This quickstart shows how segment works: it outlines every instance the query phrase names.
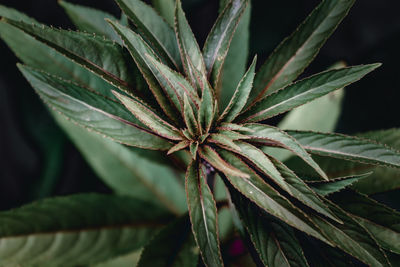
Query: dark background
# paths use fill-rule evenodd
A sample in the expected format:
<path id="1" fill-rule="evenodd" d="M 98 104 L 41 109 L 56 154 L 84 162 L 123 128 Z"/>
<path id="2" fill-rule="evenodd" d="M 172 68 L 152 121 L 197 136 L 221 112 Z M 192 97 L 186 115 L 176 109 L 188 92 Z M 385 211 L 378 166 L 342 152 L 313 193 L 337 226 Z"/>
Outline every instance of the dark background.
<path id="1" fill-rule="evenodd" d="M 98 179 L 68 139 L 50 118 L 41 102 L 16 68 L 17 59 L 2 41 L 0 42 L 0 210 L 11 208 L 42 197 L 92 191 L 109 192 L 108 188 Z M 400 0 L 358 0 L 348 16 L 322 49 L 319 55 L 306 71 L 306 75 L 321 71 L 339 60 L 343 60 L 350 65 L 378 62 L 383 62 L 382 67 L 361 81 L 347 88 L 343 109 L 337 132 L 350 134 L 370 130 L 399 127 L 400 73 L 398 65 L 400 61 Z M 259 62 L 263 62 L 275 46 L 285 37 L 291 33 L 320 1 L 314 0 L 253 0 L 250 55 L 258 54 Z M 18 9 L 44 23 L 65 28 L 74 28 L 56 0 L 0 0 L 1 4 Z M 218 0 L 183 0 L 183 4 L 199 42 L 203 42 L 217 15 Z M 119 10 L 112 0 L 97 1 L 81 0 L 69 0 L 72 2 L 99 8 L 119 16 Z M 398 190 L 380 199 L 393 204 L 399 204 Z"/>

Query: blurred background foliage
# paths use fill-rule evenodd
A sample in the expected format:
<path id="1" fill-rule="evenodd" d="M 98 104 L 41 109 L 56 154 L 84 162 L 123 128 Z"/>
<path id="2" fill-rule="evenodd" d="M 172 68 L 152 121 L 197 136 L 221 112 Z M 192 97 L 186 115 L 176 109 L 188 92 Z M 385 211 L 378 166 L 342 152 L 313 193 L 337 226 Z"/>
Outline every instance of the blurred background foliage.
<path id="1" fill-rule="evenodd" d="M 39 198 L 83 192 L 112 192 L 109 188 L 99 180 L 77 150 L 55 123 L 42 103 L 16 68 L 17 59 L 4 43 L 0 41 L 0 150 L 1 154 L 0 169 L 0 210 L 12 208 Z M 400 127 L 399 111 L 400 85 L 398 62 L 400 62 L 400 17 L 398 13 L 400 2 L 395 0 L 358 0 L 348 16 L 322 49 L 320 53 L 304 74 L 306 76 L 324 70 L 340 59 L 350 65 L 378 62 L 384 63 L 382 67 L 361 81 L 347 88 L 344 96 L 343 105 L 336 131 L 342 133 L 352 134 L 372 130 Z M 250 27 L 250 55 L 258 54 L 259 62 L 263 62 L 280 41 L 291 33 L 319 2 L 318 0 L 252 0 L 252 21 Z M 1 4 L 18 9 L 41 22 L 59 27 L 75 29 L 56 0 L 0 0 Z M 182 0 L 183 4 L 198 41 L 202 44 L 217 15 L 218 9 L 218 0 Z M 69 2 L 95 7 L 119 16 L 119 9 L 112 0 L 69 0 Z M 400 200 L 399 189 L 386 194 L 375 197 L 393 207 L 400 208 Z M 283 116 L 269 123 L 277 124 Z"/>

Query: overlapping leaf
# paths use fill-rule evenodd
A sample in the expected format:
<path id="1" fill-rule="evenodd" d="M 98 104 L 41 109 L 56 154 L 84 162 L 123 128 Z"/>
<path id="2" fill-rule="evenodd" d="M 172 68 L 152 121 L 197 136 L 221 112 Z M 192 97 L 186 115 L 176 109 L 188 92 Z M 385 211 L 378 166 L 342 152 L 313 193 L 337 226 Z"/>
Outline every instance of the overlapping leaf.
<path id="1" fill-rule="evenodd" d="M 33 266 L 50 266 L 85 265 L 105 260 L 134 250 L 145 244 L 157 229 L 170 219 L 169 215 L 161 209 L 148 203 L 127 197 L 121 197 L 92 194 L 77 195 L 44 200 L 10 211 L 1 212 L 0 218 L 0 266 L 11 266 L 17 264 Z M 149 209 L 143 209 L 144 204 Z"/>
<path id="2" fill-rule="evenodd" d="M 190 218 L 195 239 L 200 249 L 201 254 L 204 261 L 207 266 L 223 266 L 222 258 L 220 253 L 217 218 L 217 211 L 216 204 L 210 189 L 207 184 L 207 178 L 199 161 L 194 161 L 189 166 L 186 175 L 186 182 L 187 200 Z"/>
<path id="3" fill-rule="evenodd" d="M 256 77 L 254 93 L 254 99 L 263 97 L 265 93 L 270 94 L 279 89 L 286 86 L 295 80 L 304 70 L 317 54 L 322 46 L 338 25 L 347 14 L 352 5 L 354 4 L 355 0 L 324 0 L 296 30 L 278 46 L 261 68 Z"/>

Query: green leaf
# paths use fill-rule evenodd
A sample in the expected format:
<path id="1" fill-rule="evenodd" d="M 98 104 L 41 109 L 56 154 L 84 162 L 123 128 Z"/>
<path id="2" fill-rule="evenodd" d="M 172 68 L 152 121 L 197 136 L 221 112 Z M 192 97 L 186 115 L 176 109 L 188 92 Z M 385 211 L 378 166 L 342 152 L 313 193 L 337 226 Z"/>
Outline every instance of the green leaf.
<path id="1" fill-rule="evenodd" d="M 338 134 L 324 133 L 301 131 L 287 131 L 289 135 L 293 136 L 303 147 L 311 153 L 343 159 L 356 161 L 369 164 L 390 166 L 393 167 L 400 167 L 400 152 L 394 149 L 367 139 L 366 139 Z"/>
<path id="2" fill-rule="evenodd" d="M 236 145 L 230 137 L 224 134 L 218 133 L 214 133 L 216 134 L 211 134 L 209 138 L 207 140 L 208 142 L 215 143 L 219 145 L 223 148 L 226 147 L 231 150 L 235 151 L 239 151 L 242 149 L 237 145 Z"/>
<path id="3" fill-rule="evenodd" d="M 171 27 L 174 27 L 174 23 L 175 1 L 173 0 L 152 0 L 153 5 L 155 9 L 167 22 Z"/>
<path id="4" fill-rule="evenodd" d="M 221 76 L 220 75 L 233 37 L 241 17 L 249 1 L 247 0 L 231 0 L 225 7 L 217 19 L 206 40 L 203 51 L 204 59 L 207 71 L 207 75 L 214 89 L 216 89 L 220 83 Z"/>
<path id="5" fill-rule="evenodd" d="M 204 262 L 206 266 L 223 266 L 219 243 L 217 217 L 217 208 L 211 191 L 207 184 L 207 178 L 199 161 L 193 161 L 189 166 L 186 175 L 186 183 L 187 201 L 189 209 L 189 214 L 193 232 L 196 242 L 199 247 Z"/>
<path id="6" fill-rule="evenodd" d="M 186 94 L 184 94 L 184 106 L 183 110 L 185 123 L 189 132 L 192 136 L 195 136 L 195 134 L 199 133 L 199 127 L 198 123 L 194 114 L 194 112 Z"/>
<path id="7" fill-rule="evenodd" d="M 181 214 L 187 210 L 184 187 L 178 182 L 177 178 L 181 178 L 174 170 L 157 162 L 157 158 L 160 158 L 159 152 L 126 147 L 88 131 L 70 122 L 55 112 L 51 113 L 55 118 L 57 122 L 68 135 L 88 163 L 102 181 L 117 193 L 123 195 L 131 196 L 137 199 L 153 203 L 153 204 L 164 208 L 175 214 Z"/>
<path id="8" fill-rule="evenodd" d="M 199 142 L 197 141 L 195 142 L 191 142 L 190 147 L 189 147 L 191 155 L 192 155 L 192 159 L 194 159 L 194 161 L 197 157 L 197 153 L 199 146 Z"/>
<path id="9" fill-rule="evenodd" d="M 150 46 L 137 34 L 128 28 L 116 22 L 108 21 L 118 34 L 120 35 L 128 49 L 135 62 L 149 86 L 150 90 L 160 106 L 165 113 L 169 118 L 175 122 L 179 121 L 180 116 L 176 109 L 174 109 L 171 103 L 168 98 L 160 87 L 155 76 L 152 72 L 150 68 L 151 64 L 149 57 L 157 58 L 157 56 Z"/>
<path id="10" fill-rule="evenodd" d="M 314 100 L 302 106 L 300 106 L 292 110 L 283 118 L 278 125 L 278 128 L 285 130 L 306 130 L 326 132 L 330 132 L 334 131 L 341 112 L 345 92 L 343 88 L 324 96 Z M 339 69 L 347 66 L 344 62 L 338 62 L 328 69 Z"/>
<path id="11" fill-rule="evenodd" d="M 301 246 L 294 233 L 293 229 L 286 224 L 266 214 L 263 214 L 254 204 L 246 202 L 246 199 L 237 192 L 233 191 L 232 200 L 243 222 L 260 259 L 265 266 L 277 267 L 286 266 L 309 266 L 305 257 Z"/>
<path id="12" fill-rule="evenodd" d="M 247 176 L 249 175 L 241 171 L 229 164 L 221 158 L 221 157 L 214 149 L 207 145 L 203 145 L 199 150 L 199 155 L 200 153 L 201 158 L 208 162 L 211 166 L 227 175 L 234 175 L 238 177 L 245 178 L 249 177 Z"/>
<path id="13" fill-rule="evenodd" d="M 217 85 L 222 89 L 217 92 L 221 110 L 222 109 L 227 106 L 237 86 L 246 70 L 248 57 L 250 30 L 249 32 L 251 16 L 251 1 L 249 1 L 245 10 L 241 18 L 231 42 L 230 47 L 221 71 L 221 85 Z M 220 12 L 222 12 L 228 1 L 220 1 Z"/>
<path id="14" fill-rule="evenodd" d="M 163 120 L 156 114 L 154 112 L 138 101 L 124 95 L 120 94 L 113 90 L 114 95 L 121 101 L 134 116 L 144 124 L 151 129 L 157 134 L 166 138 L 173 140 L 182 140 L 182 136 L 180 134 L 178 129 L 171 125 L 167 122 Z"/>
<path id="15" fill-rule="evenodd" d="M 23 31 L 49 47 L 54 49 L 60 53 L 104 79 L 108 82 L 122 90 L 137 94 L 144 94 L 135 87 L 136 81 L 135 75 L 131 74 L 137 74 L 137 70 L 127 52 L 121 46 L 101 37 L 85 33 L 62 30 L 52 28 L 42 25 L 29 24 L 12 20 L 6 18 L 2 18 L 3 22 L 13 26 Z"/>
<path id="16" fill-rule="evenodd" d="M 361 179 L 363 179 L 369 176 L 372 172 L 369 173 L 344 177 L 336 178 L 326 182 L 313 182 L 309 184 L 313 190 L 322 196 L 326 196 L 340 191 L 352 185 Z"/>
<path id="17" fill-rule="evenodd" d="M 169 150 L 168 151 L 167 153 L 168 155 L 174 153 L 183 149 L 184 149 L 190 145 L 190 141 L 188 140 L 184 140 L 180 142 L 175 145 Z"/>
<path id="18" fill-rule="evenodd" d="M 173 102 L 175 106 L 178 110 L 183 111 L 182 107 L 185 94 L 189 96 L 190 102 L 193 108 L 198 109 L 200 102 L 197 92 L 186 79 L 180 74 L 170 69 L 166 66 L 159 62 L 154 58 L 149 55 L 147 55 L 150 62 L 149 67 L 152 70 L 153 74 L 157 79 L 162 87 L 169 97 L 169 99 Z"/>
<path id="19" fill-rule="evenodd" d="M 273 143 L 285 148 L 286 149 L 291 151 L 295 154 L 301 158 L 321 175 L 324 179 L 328 180 L 327 176 L 324 172 L 301 145 L 291 136 L 287 134 L 279 129 L 275 127 L 270 126 L 261 124 L 245 124 L 245 127 L 252 129 L 255 132 L 247 135 L 253 138 L 269 141 L 272 141 Z"/>
<path id="20" fill-rule="evenodd" d="M 95 33 L 107 37 L 112 40 L 114 40 L 121 44 L 123 42 L 115 32 L 105 20 L 105 19 L 118 20 L 114 16 L 106 12 L 96 9 L 89 7 L 74 4 L 62 1 L 57 2 L 62 6 L 78 30 L 85 31 L 91 33 Z"/>
<path id="21" fill-rule="evenodd" d="M 255 79 L 254 98 L 257 99 L 264 97 L 265 93 L 270 94 L 277 90 L 286 86 L 293 82 L 304 70 L 319 52 L 319 50 L 338 25 L 347 14 L 355 0 L 324 0 L 298 28 L 286 39 L 282 42 L 270 56 L 257 74 Z"/>
<path id="22" fill-rule="evenodd" d="M 181 65 L 180 55 L 178 50 L 176 37 L 172 28 L 157 13 L 154 9 L 143 2 L 139 0 L 116 0 L 117 3 L 123 11 L 136 26 L 141 34 L 147 39 L 152 46 L 161 56 L 168 63 L 179 69 Z"/>
<path id="23" fill-rule="evenodd" d="M 244 113 L 239 116 L 239 121 L 246 122 L 255 122 L 264 120 L 285 112 L 336 90 L 344 87 L 358 80 L 381 65 L 382 64 L 376 63 L 377 64 L 362 65 L 336 70 L 332 70 L 323 72 L 307 78 L 290 85 L 262 98 L 247 109 Z"/>
<path id="24" fill-rule="evenodd" d="M 227 151 L 220 151 L 221 156 L 230 164 L 249 175 L 248 179 L 232 175 L 225 175 L 230 184 L 232 184 L 235 189 L 268 213 L 280 219 L 295 228 L 325 242 L 329 243 L 319 232 L 319 230 L 308 220 L 307 216 L 298 209 L 284 197 L 276 191 L 273 187 L 268 184 L 241 160 L 233 154 Z"/>
<path id="25" fill-rule="evenodd" d="M 307 206 L 337 222 L 342 223 L 340 219 L 336 216 L 334 214 L 323 201 L 310 187 L 298 177 L 297 177 L 295 173 L 282 163 L 275 159 L 271 158 L 271 160 L 281 174 L 284 178 L 290 189 L 289 193 L 300 201 Z"/>
<path id="26" fill-rule="evenodd" d="M 184 216 L 168 225 L 159 232 L 145 247 L 141 255 L 138 267 L 147 267 L 151 266 L 164 267 L 196 267 L 198 263 L 198 258 L 199 256 L 197 246 L 196 244 L 190 228 L 190 221 L 188 216 Z"/>
<path id="27" fill-rule="evenodd" d="M 187 77 L 191 79 L 192 85 L 199 85 L 206 80 L 206 69 L 202 54 L 195 38 L 186 18 L 183 10 L 181 5 L 181 1 L 177 0 L 175 10 L 175 30 L 179 46 L 179 48 L 184 69 Z M 201 88 L 203 86 L 197 86 Z"/>
<path id="28" fill-rule="evenodd" d="M 254 146 L 245 142 L 235 143 L 240 147 L 240 151 L 233 151 L 251 161 L 251 163 L 261 170 L 265 175 L 269 177 L 278 185 L 283 189 L 288 192 L 290 192 L 290 189 L 282 176 L 268 157 L 268 156 L 264 154 L 261 150 Z"/>
<path id="29" fill-rule="evenodd" d="M 345 210 L 355 216 L 355 219 L 368 230 L 378 243 L 381 246 L 385 249 L 400 254 L 400 213 L 373 200 L 361 194 L 348 190 L 336 194 L 332 196 L 332 200 L 339 205 Z"/>
<path id="30" fill-rule="evenodd" d="M 170 220 L 170 215 L 166 215 L 165 211 L 149 203 L 126 197 L 121 197 L 93 194 L 84 194 L 47 199 L 24 206 L 17 209 L 0 213 L 0 266 L 20 265 L 25 266 L 59 266 L 84 265 L 98 262 L 130 252 L 143 246 L 158 228 L 164 223 Z M 149 207 L 143 210 L 143 206 Z"/>
<path id="31" fill-rule="evenodd" d="M 198 116 L 198 120 L 203 132 L 204 133 L 208 133 L 214 120 L 216 115 L 216 111 L 217 107 L 214 102 L 214 97 L 210 87 L 209 88 L 208 84 L 203 88 L 201 101 Z"/>
<path id="32" fill-rule="evenodd" d="M 222 114 L 219 120 L 223 120 L 225 122 L 232 122 L 238 115 L 242 110 L 246 103 L 251 91 L 254 77 L 255 73 L 255 69 L 257 57 L 255 57 L 251 65 L 239 83 L 228 105 Z"/>
<path id="33" fill-rule="evenodd" d="M 332 203 L 326 202 L 329 207 L 343 223 L 342 224 L 336 223 L 330 223 L 318 217 L 310 215 L 312 220 L 321 230 L 329 240 L 342 250 L 370 266 L 388 266 L 386 257 L 383 252 L 367 230 L 363 227 L 357 219 L 353 218 Z"/>
<path id="34" fill-rule="evenodd" d="M 122 105 L 70 82 L 65 81 L 45 73 L 20 65 L 19 68 L 35 90 L 48 105 L 79 125 L 106 136 L 118 142 L 129 145 L 149 149 L 166 150 L 171 146 L 168 141 L 152 133 L 136 123 L 138 122 L 128 115 Z"/>

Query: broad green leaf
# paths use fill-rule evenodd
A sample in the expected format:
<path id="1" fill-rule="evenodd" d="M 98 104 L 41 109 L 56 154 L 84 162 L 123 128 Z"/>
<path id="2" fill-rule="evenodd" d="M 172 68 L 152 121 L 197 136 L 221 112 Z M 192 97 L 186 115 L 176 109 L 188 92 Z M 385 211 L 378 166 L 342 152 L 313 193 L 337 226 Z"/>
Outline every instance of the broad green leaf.
<path id="1" fill-rule="evenodd" d="M 348 187 L 349 187 L 361 179 L 368 177 L 372 173 L 365 173 L 367 174 L 356 175 L 345 177 L 336 178 L 326 182 L 315 182 L 309 183 L 310 187 L 321 196 L 326 196 L 340 191 Z"/>
<path id="2" fill-rule="evenodd" d="M 114 258 L 111 259 L 100 263 L 99 264 L 91 265 L 91 267 L 136 267 L 139 261 L 141 252 L 140 248 L 139 250 Z"/>
<path id="3" fill-rule="evenodd" d="M 388 266 L 386 257 L 376 242 L 371 236 L 369 232 L 364 228 L 362 226 L 358 220 L 353 218 L 334 205 L 328 203 L 328 207 L 334 212 L 339 219 L 343 221 L 343 224 L 335 223 L 330 223 L 316 216 L 312 216 L 312 221 L 319 226 L 321 230 L 329 240 L 342 250 L 370 266 Z"/>
<path id="4" fill-rule="evenodd" d="M 210 32 L 205 43 L 203 51 L 205 65 L 207 70 L 207 75 L 214 89 L 216 89 L 220 83 L 222 67 L 223 67 L 233 37 L 241 17 L 249 1 L 247 0 L 233 0 L 228 3 L 220 14 Z"/>
<path id="5" fill-rule="evenodd" d="M 287 131 L 289 135 L 293 136 L 303 147 L 311 153 L 347 160 L 352 160 L 364 163 L 378 165 L 384 165 L 394 167 L 400 167 L 400 152 L 387 146 L 375 142 L 367 139 L 337 134 L 302 131 Z"/>
<path id="6" fill-rule="evenodd" d="M 339 205 L 345 210 L 355 216 L 355 219 L 368 230 L 378 243 L 385 249 L 400 254 L 400 213 L 373 200 L 361 194 L 347 190 L 339 193 L 332 196 L 332 200 Z"/>
<path id="7" fill-rule="evenodd" d="M 283 189 L 288 192 L 290 192 L 290 189 L 282 176 L 268 157 L 268 156 L 264 154 L 261 150 L 254 146 L 245 142 L 235 143 L 240 147 L 240 151 L 235 152 L 251 161 L 251 164 L 253 164 L 263 172 L 267 176 L 270 178 Z"/>
<path id="8" fill-rule="evenodd" d="M 149 149 L 166 150 L 171 146 L 168 141 L 152 133 L 136 123 L 138 122 L 128 115 L 122 105 L 109 99 L 77 85 L 36 70 L 23 66 L 19 66 L 22 73 L 42 99 L 52 108 L 56 110 L 75 123 L 81 126 L 106 136 L 120 143 Z"/>
<path id="9" fill-rule="evenodd" d="M 301 158 L 321 175 L 324 179 L 328 180 L 327 176 L 324 172 L 301 145 L 291 136 L 286 133 L 275 127 L 270 126 L 261 124 L 245 124 L 245 127 L 252 129 L 255 133 L 247 134 L 253 138 L 264 140 L 272 142 L 286 149 L 291 151 L 295 154 Z"/>
<path id="10" fill-rule="evenodd" d="M 251 91 L 254 77 L 255 73 L 255 69 L 257 57 L 255 57 L 251 65 L 239 83 L 232 98 L 224 111 L 219 119 L 228 123 L 233 121 L 242 110 L 246 103 Z"/>
<path id="11" fill-rule="evenodd" d="M 194 108 L 198 109 L 200 102 L 199 95 L 198 97 L 197 92 L 186 79 L 180 74 L 170 69 L 149 55 L 147 55 L 150 62 L 149 67 L 152 71 L 154 75 L 175 106 L 178 110 L 182 111 L 183 100 L 185 94 L 189 96 L 190 102 L 193 107 Z"/>
<path id="12" fill-rule="evenodd" d="M 381 65 L 382 64 L 376 63 L 377 64 L 361 65 L 335 70 L 326 71 L 312 76 L 299 81 L 262 98 L 247 109 L 244 113 L 239 116 L 239 121 L 246 122 L 255 122 L 267 119 L 290 110 L 329 93 L 346 86 L 361 79 L 361 78 Z"/>
<path id="13" fill-rule="evenodd" d="M 144 91 L 139 91 L 135 85 L 138 72 L 129 55 L 122 47 L 112 41 L 106 40 L 102 37 L 85 33 L 62 30 L 52 28 L 42 25 L 29 24 L 12 20 L 2 17 L 2 21 L 23 31 L 49 47 L 54 49 L 66 57 L 81 65 L 120 89 L 139 95 L 144 94 Z"/>
<path id="14" fill-rule="evenodd" d="M 256 76 L 254 88 L 254 99 L 262 98 L 266 93 L 270 94 L 277 90 L 286 86 L 293 82 L 298 77 L 314 58 L 318 54 L 319 50 L 338 25 L 346 15 L 353 4 L 356 0 L 324 0 L 298 28 L 276 48 L 259 71 Z"/>
<path id="15" fill-rule="evenodd" d="M 138 101 L 113 91 L 115 95 L 126 107 L 136 118 L 159 135 L 172 140 L 182 140 L 182 136 L 180 134 L 178 129 L 171 125 L 167 122 L 163 120 L 156 114 L 154 112 Z"/>
<path id="16" fill-rule="evenodd" d="M 304 182 L 298 177 L 297 177 L 295 173 L 282 163 L 275 159 L 271 158 L 271 160 L 281 174 L 284 178 L 290 189 L 289 193 L 300 201 L 307 206 L 335 221 L 342 223 L 333 213 L 318 195 Z"/>
<path id="17" fill-rule="evenodd" d="M 174 27 L 174 18 L 175 4 L 175 0 L 152 0 L 153 5 L 155 9 L 167 22 L 171 27 Z"/>
<path id="18" fill-rule="evenodd" d="M 157 58 L 156 54 L 150 46 L 137 34 L 128 28 L 122 25 L 117 22 L 108 21 L 115 30 L 121 37 L 128 49 L 135 62 L 146 81 L 149 86 L 150 90 L 160 106 L 165 113 L 169 118 L 175 122 L 179 121 L 180 116 L 176 109 L 173 108 L 172 104 L 159 85 L 156 78 L 153 74 L 150 68 L 151 60 L 150 62 L 149 56 Z"/>
<path id="19" fill-rule="evenodd" d="M 149 203 L 132 198 L 111 196 L 95 194 L 83 194 L 64 197 L 60 197 L 42 200 L 13 210 L 0 213 L 0 266 L 20 265 L 25 266 L 59 266 L 84 265 L 98 262 L 130 252 L 143 246 L 158 228 L 171 219 L 163 210 Z"/>
<path id="20" fill-rule="evenodd" d="M 180 53 L 184 69 L 187 77 L 189 77 L 193 85 L 195 85 L 201 88 L 200 84 L 206 80 L 206 69 L 202 54 L 198 44 L 187 20 L 184 12 L 182 8 L 181 1 L 177 0 L 175 8 L 175 30 L 179 46 Z"/>
<path id="21" fill-rule="evenodd" d="M 250 176 L 244 180 L 244 178 L 232 175 L 225 175 L 228 181 L 232 184 L 235 189 L 268 213 L 280 219 L 284 222 L 299 230 L 304 232 L 325 242 L 329 243 L 319 232 L 319 231 L 308 219 L 305 215 L 284 197 L 276 191 L 273 187 L 268 184 L 242 161 L 231 153 L 227 151 L 219 151 L 225 161 L 244 172 Z"/>
<path id="22" fill-rule="evenodd" d="M 250 0 L 241 18 L 231 42 L 228 53 L 225 59 L 225 62 L 222 68 L 221 74 L 221 85 L 217 85 L 222 89 L 217 92 L 221 111 L 228 105 L 229 101 L 233 95 L 236 88 L 246 70 L 248 57 L 250 30 L 249 32 L 251 16 L 251 2 Z M 222 12 L 228 1 L 220 1 L 220 13 Z"/>
<path id="23" fill-rule="evenodd" d="M 194 236 L 197 244 L 199 247 L 204 262 L 206 266 L 223 266 L 222 257 L 220 251 L 218 232 L 217 213 L 217 209 L 213 195 L 207 184 L 207 177 L 201 164 L 200 161 L 193 161 L 189 166 L 186 175 L 186 184 L 187 200 L 189 211 L 190 219 Z"/>
<path id="24" fill-rule="evenodd" d="M 10 25 L 0 20 L 0 36 L 17 56 L 21 60 L 28 65 L 40 69 L 68 80 L 71 79 L 78 83 L 91 88 L 96 91 L 106 96 L 114 98 L 110 89 L 115 88 L 98 76 L 95 75 L 88 70 L 77 64 L 55 50 L 49 48 L 44 44 L 38 41 L 20 29 Z M 16 20 L 20 20 L 29 23 L 37 23 L 35 20 L 28 17 L 24 14 L 12 9 L 0 5 L 0 16 Z M 53 66 L 59 66 L 56 68 Z"/>
<path id="25" fill-rule="evenodd" d="M 123 11 L 136 26 L 138 30 L 149 42 L 152 46 L 161 56 L 168 63 L 173 64 L 178 70 L 181 65 L 181 61 L 178 47 L 176 37 L 173 30 L 163 18 L 159 16 L 155 10 L 140 0 L 116 0 L 117 3 Z"/>
<path id="26" fill-rule="evenodd" d="M 309 266 L 305 257 L 301 246 L 294 233 L 293 229 L 286 224 L 266 214 L 263 214 L 254 204 L 250 203 L 242 196 L 237 192 L 233 191 L 232 200 L 240 216 L 243 221 L 247 231 L 259 257 L 265 266 L 277 267 L 286 266 Z"/>
<path id="27" fill-rule="evenodd" d="M 234 175 L 238 177 L 245 178 L 249 175 L 241 171 L 229 164 L 221 158 L 221 157 L 214 149 L 207 145 L 203 145 L 199 150 L 199 152 L 200 156 L 212 166 L 216 169 L 224 173 L 225 174 Z"/>
<path id="28" fill-rule="evenodd" d="M 186 211 L 186 198 L 183 185 L 178 182 L 177 178 L 179 177 L 174 170 L 156 161 L 160 157 L 159 152 L 126 147 L 96 134 L 89 132 L 82 128 L 70 122 L 55 112 L 52 113 L 60 127 L 65 131 L 89 164 L 98 176 L 106 184 L 117 193 L 123 195 L 131 196 L 144 201 L 150 202 L 158 206 L 164 207 L 175 214 L 181 214 Z"/>
<path id="29" fill-rule="evenodd" d="M 159 232 L 145 247 L 141 255 L 138 267 L 147 267 L 151 266 L 164 267 L 196 267 L 198 263 L 199 252 L 190 227 L 190 221 L 188 216 L 184 216 L 168 225 Z"/>
<path id="30" fill-rule="evenodd" d="M 122 40 L 120 38 L 105 20 L 105 19 L 118 20 L 114 16 L 106 12 L 96 9 L 89 7 L 74 4 L 64 1 L 59 1 L 59 3 L 64 9 L 78 30 L 83 31 L 90 33 L 95 33 L 107 37 L 112 40 L 114 40 L 121 44 L 122 44 Z"/>

